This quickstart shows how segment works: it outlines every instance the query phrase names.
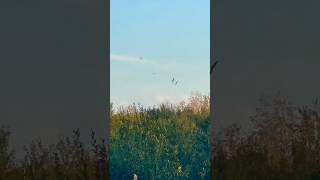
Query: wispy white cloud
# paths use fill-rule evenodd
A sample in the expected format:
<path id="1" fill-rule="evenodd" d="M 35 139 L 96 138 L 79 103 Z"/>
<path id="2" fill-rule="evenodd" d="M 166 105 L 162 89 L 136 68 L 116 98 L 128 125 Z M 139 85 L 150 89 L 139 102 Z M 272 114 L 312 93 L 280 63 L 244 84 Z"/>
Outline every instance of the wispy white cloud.
<path id="1" fill-rule="evenodd" d="M 154 61 L 147 59 L 146 59 L 142 57 L 137 57 L 122 55 L 115 54 L 111 54 L 110 57 L 111 61 L 127 62 L 130 63 L 138 63 L 145 64 L 156 65 L 158 64 Z"/>
<path id="2" fill-rule="evenodd" d="M 157 104 L 158 103 L 162 103 L 169 102 L 171 100 L 173 100 L 173 98 L 169 96 L 163 96 L 157 95 L 159 96 L 155 96 L 155 98 L 154 98 Z"/>
<path id="3" fill-rule="evenodd" d="M 154 68 L 161 69 L 165 71 L 174 71 L 177 66 L 176 65 L 174 62 L 175 61 L 170 62 L 166 61 L 168 62 L 162 61 L 157 59 L 157 60 L 144 57 L 143 56 L 139 57 L 125 55 L 115 54 L 111 54 L 110 57 L 111 61 L 118 62 L 131 63 L 135 64 L 139 64 L 151 66 Z"/>
<path id="4" fill-rule="evenodd" d="M 155 104 L 167 103 L 171 103 L 175 104 L 179 103 L 183 101 L 187 101 L 188 100 L 188 96 L 179 96 L 181 97 L 176 96 L 162 95 L 156 95 L 155 97 L 154 95 L 153 102 Z"/>

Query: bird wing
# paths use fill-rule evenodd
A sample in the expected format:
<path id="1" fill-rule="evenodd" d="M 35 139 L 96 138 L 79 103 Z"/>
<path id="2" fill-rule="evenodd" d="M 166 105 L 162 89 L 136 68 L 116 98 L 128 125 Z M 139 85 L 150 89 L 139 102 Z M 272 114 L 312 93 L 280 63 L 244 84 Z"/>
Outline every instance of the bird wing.
<path id="1" fill-rule="evenodd" d="M 211 74 L 213 70 L 218 63 L 218 61 L 217 61 L 211 66 L 210 70 L 210 74 Z"/>

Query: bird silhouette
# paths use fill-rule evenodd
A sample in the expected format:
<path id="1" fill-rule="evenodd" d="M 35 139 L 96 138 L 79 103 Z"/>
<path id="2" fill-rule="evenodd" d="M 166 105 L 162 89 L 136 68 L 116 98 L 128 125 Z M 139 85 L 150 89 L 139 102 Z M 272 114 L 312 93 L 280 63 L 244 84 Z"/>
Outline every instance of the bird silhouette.
<path id="1" fill-rule="evenodd" d="M 213 70 L 216 66 L 218 63 L 218 61 L 217 61 L 211 66 L 210 70 L 210 74 L 211 74 Z"/>
<path id="2" fill-rule="evenodd" d="M 171 81 L 173 85 L 177 85 L 179 81 L 174 79 L 174 77 Z"/>

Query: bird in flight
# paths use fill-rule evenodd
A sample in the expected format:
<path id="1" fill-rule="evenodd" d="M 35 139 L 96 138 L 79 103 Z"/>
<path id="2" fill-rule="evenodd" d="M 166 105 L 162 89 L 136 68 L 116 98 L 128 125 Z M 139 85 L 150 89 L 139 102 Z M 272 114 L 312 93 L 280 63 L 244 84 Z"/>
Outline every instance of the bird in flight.
<path id="1" fill-rule="evenodd" d="M 178 84 L 178 80 L 175 81 L 174 77 L 171 81 L 174 85 L 177 85 Z"/>
<path id="2" fill-rule="evenodd" d="M 210 71 L 210 75 L 217 64 L 219 62 L 217 61 L 211 66 Z"/>

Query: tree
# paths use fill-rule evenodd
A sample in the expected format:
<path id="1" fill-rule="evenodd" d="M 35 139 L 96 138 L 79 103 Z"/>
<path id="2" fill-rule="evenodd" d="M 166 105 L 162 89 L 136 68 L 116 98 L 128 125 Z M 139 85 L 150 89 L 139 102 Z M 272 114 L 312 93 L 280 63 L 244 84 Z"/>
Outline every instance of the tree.
<path id="1" fill-rule="evenodd" d="M 5 178 L 6 175 L 12 167 L 13 165 L 13 150 L 12 152 L 9 148 L 9 143 L 10 133 L 9 129 L 2 127 L 0 129 L 0 178 L 1 180 Z"/>

